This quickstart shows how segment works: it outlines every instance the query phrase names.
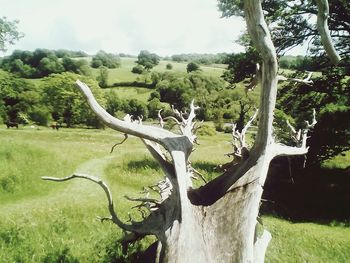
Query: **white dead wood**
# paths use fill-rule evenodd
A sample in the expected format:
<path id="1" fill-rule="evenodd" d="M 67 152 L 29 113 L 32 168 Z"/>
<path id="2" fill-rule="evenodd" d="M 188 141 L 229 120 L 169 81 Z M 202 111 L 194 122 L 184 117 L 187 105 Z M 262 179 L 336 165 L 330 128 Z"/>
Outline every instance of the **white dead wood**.
<path id="1" fill-rule="evenodd" d="M 246 160 L 249 156 L 249 150 L 246 141 L 246 134 L 248 130 L 251 126 L 253 122 L 256 118 L 258 114 L 258 108 L 243 128 L 241 132 L 235 128 L 237 127 L 236 123 L 232 124 L 232 129 L 233 145 L 234 151 L 231 153 L 226 154 L 227 156 L 231 156 L 235 159 L 233 159 L 233 163 L 237 163 L 243 160 Z"/>
<path id="2" fill-rule="evenodd" d="M 299 83 L 305 84 L 310 86 L 313 85 L 313 81 L 311 79 L 313 72 L 309 72 L 308 76 L 307 77 L 303 79 L 293 78 L 288 78 L 284 76 L 280 75 L 278 77 L 278 81 L 287 81 Z"/>
<path id="3" fill-rule="evenodd" d="M 261 69 L 259 64 L 257 62 L 256 66 L 256 70 L 254 76 L 252 78 L 251 82 L 247 85 L 245 87 L 245 93 L 247 94 L 249 92 L 254 90 L 261 81 Z"/>
<path id="4" fill-rule="evenodd" d="M 308 121 L 306 121 L 306 127 L 303 129 L 299 129 L 298 131 L 290 124 L 288 120 L 286 122 L 290 129 L 292 134 L 291 136 L 294 141 L 296 145 L 296 146 L 293 147 L 275 143 L 275 156 L 287 155 L 303 155 L 307 153 L 308 151 L 307 143 L 308 135 L 309 130 L 313 128 L 317 124 L 316 117 L 316 112 L 314 108 L 313 110 L 313 115 L 311 123 Z"/>
<path id="5" fill-rule="evenodd" d="M 317 6 L 318 6 L 317 23 L 317 28 L 320 35 L 322 44 L 328 56 L 333 64 L 338 64 L 341 59 L 341 58 L 337 52 L 332 41 L 328 25 L 329 11 L 329 7 L 328 0 L 316 0 Z"/>

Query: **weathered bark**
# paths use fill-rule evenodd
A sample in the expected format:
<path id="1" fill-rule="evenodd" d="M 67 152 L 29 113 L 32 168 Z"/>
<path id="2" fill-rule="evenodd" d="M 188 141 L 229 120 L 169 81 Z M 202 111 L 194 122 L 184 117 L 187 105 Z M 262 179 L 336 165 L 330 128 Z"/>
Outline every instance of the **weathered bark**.
<path id="1" fill-rule="evenodd" d="M 276 156 L 302 154 L 307 152 L 306 142 L 308 129 L 315 125 L 315 117 L 305 130 L 298 132 L 290 125 L 292 131 L 297 143 L 296 148 L 278 144 L 273 139 L 273 113 L 275 106 L 278 80 L 287 80 L 276 75 L 278 68 L 275 49 L 267 26 L 264 19 L 260 0 L 244 0 L 244 8 L 248 31 L 256 48 L 262 57 L 261 76 L 259 70 L 259 79 L 261 83 L 261 93 L 258 130 L 253 148 L 249 151 L 245 143 L 245 134 L 254 117 L 241 132 L 233 132 L 233 137 L 238 140 L 232 155 L 238 157 L 239 162 L 232 162 L 226 165 L 222 175 L 197 189 L 192 188 L 193 169 L 189 160 L 193 145 L 196 141 L 194 120 L 196 107 L 192 104 L 187 118 L 181 113 L 173 109 L 176 117 L 171 117 L 179 126 L 181 134 L 177 134 L 163 129 L 164 121 L 159 112 L 160 127 L 142 125 L 141 121 L 132 121 L 128 118 L 120 120 L 110 115 L 98 104 L 90 90 L 84 83 L 77 81 L 77 85 L 85 97 L 91 108 L 106 125 L 125 134 L 137 136 L 142 140 L 149 151 L 159 164 L 166 178 L 162 185 L 167 185 L 164 189 L 159 185 L 161 201 L 145 198 L 127 198 L 131 200 L 141 202 L 140 206 L 147 207 L 150 214 L 141 222 L 123 223 L 117 216 L 114 209 L 111 195 L 106 185 L 98 179 L 87 176 L 74 176 L 64 179 L 46 178 L 44 179 L 60 181 L 78 177 L 88 179 L 101 185 L 107 195 L 111 220 L 120 227 L 131 233 L 137 238 L 150 234 L 155 235 L 159 241 L 155 262 L 263 262 L 267 246 L 271 238 L 270 234 L 265 230 L 260 238 L 257 233 L 257 220 L 263 188 L 271 160 Z M 162 151 L 162 146 L 170 155 L 172 160 L 168 160 Z M 310 81 L 311 74 L 305 81 Z"/>

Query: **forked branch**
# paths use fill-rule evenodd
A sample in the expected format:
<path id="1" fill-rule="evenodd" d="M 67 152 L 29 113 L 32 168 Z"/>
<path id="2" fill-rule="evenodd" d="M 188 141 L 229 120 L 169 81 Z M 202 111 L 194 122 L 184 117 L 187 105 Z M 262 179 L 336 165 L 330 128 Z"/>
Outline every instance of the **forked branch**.
<path id="1" fill-rule="evenodd" d="M 236 124 L 232 124 L 232 133 L 234 150 L 232 153 L 226 154 L 226 155 L 234 157 L 234 161 L 237 162 L 244 160 L 246 160 L 249 156 L 249 150 L 246 141 L 246 134 L 248 130 L 251 126 L 253 122 L 256 118 L 258 114 L 258 108 L 253 115 L 249 120 L 240 133 L 236 128 Z"/>
<path id="2" fill-rule="evenodd" d="M 303 79 L 293 78 L 288 78 L 284 76 L 280 75 L 278 77 L 278 81 L 288 81 L 300 83 L 305 84 L 310 86 L 314 83 L 313 82 L 311 79 L 313 72 L 309 72 L 308 76 L 307 77 Z"/>
<path id="3" fill-rule="evenodd" d="M 186 119 L 185 116 L 186 112 L 181 112 L 173 107 L 172 105 L 173 114 L 174 113 L 177 118 L 172 116 L 165 117 L 164 120 L 172 119 L 178 126 L 182 135 L 184 135 L 189 139 L 192 144 L 197 142 L 196 141 L 197 137 L 195 133 L 198 128 L 194 126 L 196 126 L 196 122 L 194 122 L 195 116 L 195 110 L 199 109 L 199 107 L 194 105 L 194 101 L 193 99 L 190 105 L 190 111 Z M 158 115 L 159 120 L 160 118 L 160 124 L 162 127 L 163 123 L 164 123 L 159 110 Z"/>
<path id="4" fill-rule="evenodd" d="M 308 148 L 306 145 L 308 137 L 308 133 L 310 129 L 315 128 L 313 127 L 317 124 L 316 117 L 316 112 L 314 108 L 313 110 L 313 115 L 311 123 L 308 121 L 306 121 L 306 125 L 305 129 L 299 129 L 298 131 L 287 121 L 286 121 L 291 131 L 291 135 L 296 145 L 295 147 L 288 146 L 280 144 L 275 144 L 275 150 L 276 155 L 274 156 L 287 155 L 303 155 L 307 153 L 308 152 Z"/>

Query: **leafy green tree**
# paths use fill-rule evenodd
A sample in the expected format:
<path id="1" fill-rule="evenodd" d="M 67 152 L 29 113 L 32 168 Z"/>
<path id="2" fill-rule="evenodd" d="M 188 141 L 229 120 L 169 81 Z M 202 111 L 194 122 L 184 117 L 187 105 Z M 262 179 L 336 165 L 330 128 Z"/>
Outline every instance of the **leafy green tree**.
<path id="1" fill-rule="evenodd" d="M 52 73 L 60 73 L 64 71 L 65 70 L 62 64 L 55 55 L 50 55 L 50 56 L 42 58 L 40 61 L 38 68 L 39 74 L 41 76 L 46 76 Z"/>
<path id="2" fill-rule="evenodd" d="M 200 68 L 198 64 L 193 62 L 189 62 L 191 63 L 188 63 L 186 69 L 187 69 L 187 73 L 188 73 L 199 70 Z"/>
<path id="3" fill-rule="evenodd" d="M 122 100 L 118 97 L 117 93 L 112 90 L 111 90 L 105 94 L 106 100 L 106 111 L 110 114 L 114 116 L 116 116 L 116 113 L 124 109 L 124 104 Z"/>
<path id="4" fill-rule="evenodd" d="M 139 54 L 136 63 L 142 66 L 147 70 L 149 70 L 153 68 L 155 66 L 159 64 L 160 58 L 157 54 L 153 53 L 148 52 L 150 51 L 142 50 Z"/>
<path id="5" fill-rule="evenodd" d="M 92 125 L 97 128 L 100 126 L 99 122 L 88 106 L 84 101 L 83 97 L 76 87 L 75 80 L 80 79 L 89 85 L 92 89 L 95 95 L 102 104 L 105 105 L 103 94 L 98 85 L 98 83 L 90 78 L 71 73 L 64 73 L 60 74 L 53 74 L 43 80 L 42 84 L 43 94 L 43 101 L 49 108 L 52 118 L 56 121 L 63 122 L 69 127 L 78 124 Z"/>
<path id="6" fill-rule="evenodd" d="M 237 83 L 243 81 L 246 77 L 251 77 L 255 74 L 256 70 L 256 64 L 259 60 L 258 53 L 252 48 L 248 48 L 245 53 L 231 54 L 233 55 L 228 56 L 228 67 L 227 71 L 224 72 L 223 77 L 226 81 L 232 84 Z"/>
<path id="7" fill-rule="evenodd" d="M 100 66 L 102 67 L 99 67 L 99 76 L 97 78 L 98 84 L 99 82 L 100 87 L 104 88 L 108 87 L 108 74 L 109 76 L 108 68 L 104 66 Z"/>
<path id="8" fill-rule="evenodd" d="M 17 28 L 18 20 L 11 21 L 6 18 L 7 17 L 3 17 L 1 18 L 0 19 L 0 51 L 6 51 L 6 47 L 8 44 L 12 45 L 17 41 L 25 35 L 17 30 Z"/>
<path id="9" fill-rule="evenodd" d="M 163 108 L 161 103 L 159 99 L 155 97 L 148 101 L 147 107 L 148 111 L 148 117 L 150 118 L 157 119 L 158 117 L 158 111 Z"/>
<path id="10" fill-rule="evenodd" d="M 32 111 L 33 111 L 35 106 L 39 104 L 41 99 L 41 96 L 38 89 L 32 84 L 11 74 L 6 72 L 0 71 L 0 111 L 2 120 L 14 122 L 21 122 L 20 114 L 28 115 Z"/>
<path id="11" fill-rule="evenodd" d="M 148 116 L 148 111 L 147 107 L 145 103 L 136 99 L 130 99 L 124 106 L 124 111 L 129 114 L 133 116 L 135 118 L 141 117 L 143 118 L 147 118 Z"/>
<path id="12" fill-rule="evenodd" d="M 102 66 L 104 66 L 108 68 L 116 68 L 120 67 L 120 60 L 119 56 L 109 53 L 107 53 L 101 50 L 96 55 L 92 57 L 91 66 L 94 68 L 98 68 Z"/>

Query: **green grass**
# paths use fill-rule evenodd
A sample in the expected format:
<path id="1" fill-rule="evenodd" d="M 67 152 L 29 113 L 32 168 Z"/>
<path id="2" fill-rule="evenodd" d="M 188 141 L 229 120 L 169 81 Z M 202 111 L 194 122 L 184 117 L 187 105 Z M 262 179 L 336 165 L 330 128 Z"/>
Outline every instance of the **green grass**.
<path id="1" fill-rule="evenodd" d="M 153 90 L 145 88 L 127 87 L 115 87 L 113 88 L 109 88 L 103 89 L 104 92 L 108 92 L 111 91 L 116 92 L 119 98 L 124 99 L 128 99 L 128 100 L 137 98 L 135 99 L 145 102 L 147 102 L 150 96 L 151 92 L 153 92 Z"/>
<path id="2" fill-rule="evenodd" d="M 311 223 L 300 223 L 296 224 L 283 220 L 271 217 L 264 217 L 263 219 L 265 226 L 271 233 L 273 237 L 267 251 L 266 258 L 266 262 L 283 262 L 287 263 L 302 262 L 322 262 L 333 263 L 349 262 L 350 256 L 350 228 L 315 224 Z"/>
<path id="3" fill-rule="evenodd" d="M 124 221 L 128 219 L 128 212 L 134 204 L 125 200 L 124 195 L 139 196 L 143 186 L 157 182 L 161 177 L 160 169 L 150 156 L 140 140 L 131 137 L 123 144 L 116 147 L 113 153 L 109 154 L 111 146 L 122 139 L 123 135 L 110 130 L 61 129 L 57 132 L 44 127 L 37 131 L 22 127 L 17 130 L 0 127 L 0 168 L 1 178 L 15 175 L 17 185 L 10 191 L 0 191 L 0 262 L 112 262 L 113 258 L 121 255 L 121 246 L 116 240 L 122 236 L 122 231 L 108 222 L 100 223 L 95 217 L 108 215 L 105 196 L 101 188 L 90 182 L 77 179 L 69 182 L 57 183 L 40 180 L 40 176 L 65 176 L 77 171 L 91 174 L 103 178 L 111 187 L 117 212 Z M 350 256 L 350 229 L 345 227 L 311 224 L 293 224 L 287 221 L 271 217 L 264 217 L 264 223 L 274 236 L 267 253 L 267 262 L 345 262 Z M 216 175 L 213 169 L 217 163 L 223 163 L 229 160 L 222 153 L 230 152 L 230 134 L 218 134 L 213 137 L 200 136 L 199 141 L 201 145 L 192 153 L 192 164 L 209 178 Z M 130 249 L 130 253 L 146 247 L 154 239 L 150 238 Z M 139 213 L 134 209 L 132 213 L 133 218 L 139 218 Z"/>
<path id="4" fill-rule="evenodd" d="M 350 166 L 350 151 L 348 151 L 344 153 L 334 157 L 332 159 L 325 161 L 322 165 L 324 168 L 333 169 L 333 168 L 344 169 Z"/>
<path id="5" fill-rule="evenodd" d="M 175 62 L 171 61 L 161 60 L 159 64 L 153 68 L 154 71 L 163 72 L 167 71 L 167 72 L 187 73 L 187 62 Z M 220 77 L 223 73 L 225 69 L 225 66 L 220 64 L 216 64 L 218 65 L 200 65 L 200 69 L 206 74 L 210 76 L 216 77 Z M 166 66 L 169 62 L 173 66 L 172 70 L 166 70 Z"/>
<path id="6" fill-rule="evenodd" d="M 148 77 L 144 74 L 140 75 L 141 74 L 135 74 L 131 72 L 132 68 L 136 65 L 137 58 L 121 58 L 121 67 L 114 69 L 108 69 L 109 75 L 108 82 L 110 86 L 114 83 L 123 82 L 143 81 Z M 152 71 L 161 72 L 170 72 L 183 73 L 183 74 L 187 73 L 186 68 L 188 63 L 181 62 L 177 62 L 161 60 L 159 64 L 152 69 Z M 206 74 L 216 77 L 220 77 L 225 69 L 224 65 L 217 64 L 219 65 L 200 65 L 200 69 Z M 92 69 L 93 77 L 96 78 L 99 74 L 99 69 Z M 168 71 L 165 64 L 172 63 L 173 69 Z"/>

